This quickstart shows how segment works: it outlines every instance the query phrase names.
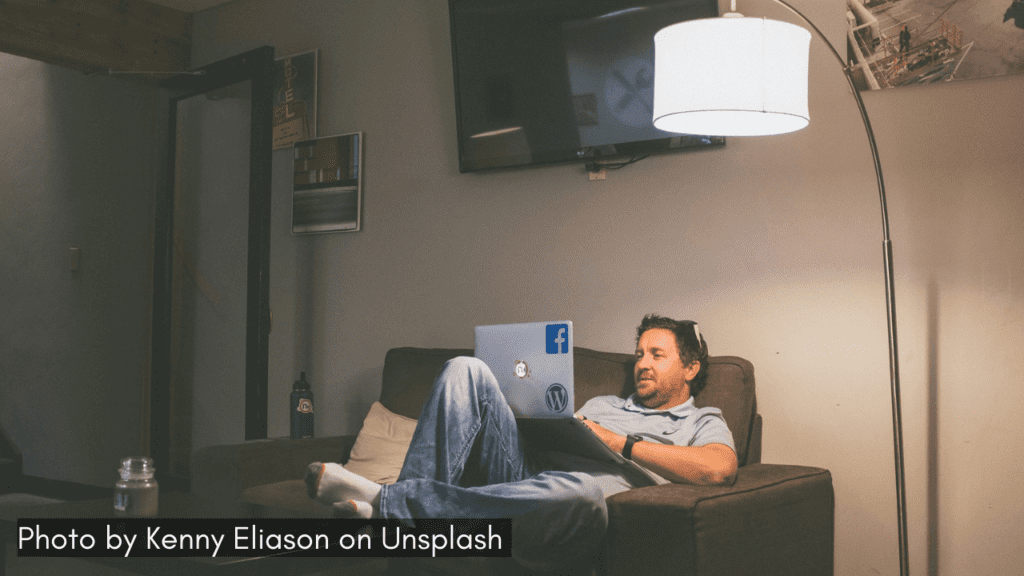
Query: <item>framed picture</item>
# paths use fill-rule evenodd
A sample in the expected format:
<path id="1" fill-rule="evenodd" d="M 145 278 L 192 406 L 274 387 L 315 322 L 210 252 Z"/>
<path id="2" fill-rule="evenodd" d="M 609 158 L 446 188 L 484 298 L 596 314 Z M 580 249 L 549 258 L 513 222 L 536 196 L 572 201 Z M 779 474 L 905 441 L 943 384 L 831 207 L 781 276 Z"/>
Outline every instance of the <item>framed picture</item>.
<path id="1" fill-rule="evenodd" d="M 274 97 L 273 120 L 273 150 L 290 148 L 294 143 L 316 138 L 317 104 L 318 49 L 308 52 L 275 59 L 273 80 Z"/>
<path id="2" fill-rule="evenodd" d="M 352 133 L 297 142 L 294 146 L 294 166 L 292 232 L 298 234 L 359 231 L 361 226 L 362 168 L 362 132 Z"/>
<path id="3" fill-rule="evenodd" d="M 1024 45 L 1021 40 L 1024 29 L 1024 0 L 987 1 L 980 3 L 926 0 L 903 0 L 899 2 L 871 1 L 850 3 L 848 13 L 848 58 L 858 90 L 874 90 L 1018 74 L 1024 73 Z"/>

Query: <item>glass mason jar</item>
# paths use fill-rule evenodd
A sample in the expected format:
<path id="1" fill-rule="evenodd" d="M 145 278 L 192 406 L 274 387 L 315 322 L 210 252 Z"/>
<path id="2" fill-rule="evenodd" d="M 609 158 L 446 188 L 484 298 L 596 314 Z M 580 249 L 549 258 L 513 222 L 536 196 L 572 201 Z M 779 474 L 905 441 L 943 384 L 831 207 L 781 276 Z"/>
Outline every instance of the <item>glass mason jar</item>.
<path id="1" fill-rule="evenodd" d="M 121 478 L 115 485 L 114 498 L 114 515 L 120 517 L 155 517 L 158 512 L 158 499 L 159 493 L 158 484 L 154 477 L 155 470 L 152 459 L 148 457 L 128 457 L 121 460 L 120 474 Z"/>

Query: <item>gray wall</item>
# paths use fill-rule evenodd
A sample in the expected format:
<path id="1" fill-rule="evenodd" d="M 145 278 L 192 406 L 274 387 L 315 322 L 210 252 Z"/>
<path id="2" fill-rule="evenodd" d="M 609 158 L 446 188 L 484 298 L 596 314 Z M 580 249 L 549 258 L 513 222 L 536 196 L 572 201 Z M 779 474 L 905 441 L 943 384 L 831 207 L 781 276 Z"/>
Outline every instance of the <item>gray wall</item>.
<path id="1" fill-rule="evenodd" d="M 836 486 L 836 575 L 896 573 L 895 514 L 880 231 L 876 191 L 862 126 L 838 67 L 818 40 L 811 44 L 811 126 L 799 133 L 769 138 L 731 138 L 723 150 L 653 157 L 592 183 L 578 165 L 462 175 L 457 171 L 447 10 L 442 0 L 242 0 L 196 15 L 194 62 L 199 66 L 268 43 L 283 55 L 320 48 L 320 135 L 364 131 L 366 142 L 364 229 L 357 233 L 295 238 L 288 233 L 291 161 L 286 151 L 275 152 L 272 262 L 271 435 L 287 434 L 287 392 L 302 369 L 317 392 L 317 434 L 354 433 L 378 390 L 385 350 L 400 345 L 471 347 L 475 324 L 565 318 L 574 320 L 579 346 L 629 352 L 633 327 L 650 310 L 699 320 L 713 353 L 745 356 L 756 365 L 760 410 L 765 418 L 765 461 L 827 467 Z M 887 177 L 894 239 L 903 383 L 912 570 L 994 575 L 1010 573 L 1024 561 L 1017 539 L 1024 528 L 1024 470 L 1015 455 L 1024 445 L 1016 414 L 1024 398 L 1022 383 L 1024 328 L 1022 149 L 1019 102 L 1024 76 L 866 93 Z M 137 146 L 119 151 L 109 134 L 100 160 L 87 145 L 67 146 L 66 140 L 97 132 L 57 128 L 76 119 L 60 111 L 41 110 L 51 72 L 32 68 L 18 76 L 27 96 L 3 97 L 3 122 L 16 122 L 0 153 L 5 223 L 2 286 L 5 295 L 32 267 L 51 269 L 12 301 L 34 307 L 38 318 L 20 318 L 3 329 L 2 423 L 26 430 L 15 440 L 38 443 L 30 474 L 100 483 L 110 466 L 95 466 L 86 453 L 120 454 L 118 415 L 139 419 L 110 403 L 139 382 L 142 352 L 133 339 L 144 335 L 144 303 L 137 314 L 102 314 L 102 304 L 83 306 L 66 269 L 66 249 L 79 239 L 55 236 L 111 214 L 90 215 L 71 198 L 68 164 L 108 166 L 120 154 L 140 153 Z M 843 1 L 793 0 L 838 46 L 843 46 Z M 96 300 L 130 301 L 143 288 L 114 273 Z M 32 424 L 25 381 L 45 395 L 36 404 L 55 414 L 61 426 Z M 93 197 L 131 196 L 124 181 L 108 177 Z M 749 14 L 790 19 L 782 9 L 740 6 Z M 62 463 L 56 447 L 81 436 L 70 459 Z M 35 182 L 50 164 L 58 165 L 47 186 Z M 88 110 L 106 110 L 106 98 L 94 97 Z M 24 218 L 26 202 L 42 214 Z M 149 224 L 149 213 L 124 221 Z M 80 323 L 65 334 L 68 316 Z M 30 140 L 38 153 L 21 152 Z"/>
<path id="2" fill-rule="evenodd" d="M 111 486 L 117 478 L 118 458 L 143 451 L 144 445 L 142 407 L 148 349 L 151 236 L 156 134 L 157 122 L 153 89 L 107 77 L 87 77 L 80 73 L 0 53 L 0 262 L 0 298 L 6 309 L 0 327 L 0 421 L 24 454 L 24 473 L 52 479 Z M 81 248 L 80 271 L 71 272 L 70 247 Z"/>
<path id="3" fill-rule="evenodd" d="M 579 346 L 631 352 L 633 328 L 643 314 L 651 311 L 700 320 L 713 353 L 746 356 L 757 368 L 760 411 L 765 415 L 765 461 L 825 466 L 835 474 L 837 575 L 898 572 L 880 219 L 870 156 L 858 113 L 836 64 L 820 40 L 811 41 L 811 127 L 797 133 L 771 138 L 731 138 L 723 150 L 653 157 L 592 183 L 577 165 L 465 175 L 458 174 L 447 9 L 443 0 L 305 1 L 242 0 L 196 15 L 195 54 L 200 64 L 267 43 L 281 55 L 320 49 L 320 135 L 365 131 L 366 149 L 364 230 L 358 233 L 296 238 L 288 234 L 288 153 L 275 152 L 271 433 L 285 435 L 287 390 L 300 370 L 306 370 L 318 396 L 317 434 L 353 433 L 377 393 L 384 352 L 392 346 L 472 346 L 475 324 L 572 318 Z M 933 564 L 948 573 L 1003 574 L 1024 562 L 1024 552 L 1012 541 L 1024 530 L 1023 471 L 1015 454 L 1024 442 L 1015 414 L 1024 399 L 1021 383 L 1024 324 L 1022 154 L 1020 98 L 1024 76 L 865 94 L 888 177 L 900 324 L 912 571 L 919 574 Z M 843 48 L 845 1 L 792 1 Z M 747 2 L 744 13 L 792 20 L 784 9 Z"/>

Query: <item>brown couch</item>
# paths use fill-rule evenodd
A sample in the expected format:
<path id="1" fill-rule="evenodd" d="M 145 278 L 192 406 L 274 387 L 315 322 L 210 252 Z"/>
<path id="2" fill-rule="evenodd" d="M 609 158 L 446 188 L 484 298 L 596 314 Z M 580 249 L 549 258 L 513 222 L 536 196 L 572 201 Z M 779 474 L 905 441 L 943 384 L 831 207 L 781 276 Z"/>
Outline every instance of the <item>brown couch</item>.
<path id="1" fill-rule="evenodd" d="M 596 560 L 599 573 L 655 575 L 832 575 L 833 568 L 834 495 L 830 472 L 819 468 L 761 463 L 762 417 L 757 413 L 753 366 L 742 358 L 723 356 L 710 358 L 707 387 L 695 399 L 696 405 L 720 407 L 734 437 L 740 467 L 734 485 L 714 487 L 674 484 L 648 487 L 620 493 L 608 499 L 609 525 L 605 548 Z M 282 507 L 311 509 L 301 482 L 306 466 L 313 461 L 346 462 L 357 437 L 342 436 L 301 440 L 275 439 L 199 450 L 193 465 L 192 491 L 214 498 L 235 498 Z M 472 356 L 472 349 L 395 348 L 386 353 L 380 402 L 392 412 L 417 419 L 437 374 L 448 359 L 461 355 Z M 626 396 L 633 391 L 633 355 L 574 348 L 576 409 L 593 396 L 612 394 Z M 420 565 L 432 574 L 459 571 L 454 563 L 434 562 Z M 392 571 L 406 574 L 415 567 L 395 558 Z M 490 569 L 480 562 L 469 570 L 478 576 Z M 517 571 L 505 562 L 498 571 L 505 573 Z"/>

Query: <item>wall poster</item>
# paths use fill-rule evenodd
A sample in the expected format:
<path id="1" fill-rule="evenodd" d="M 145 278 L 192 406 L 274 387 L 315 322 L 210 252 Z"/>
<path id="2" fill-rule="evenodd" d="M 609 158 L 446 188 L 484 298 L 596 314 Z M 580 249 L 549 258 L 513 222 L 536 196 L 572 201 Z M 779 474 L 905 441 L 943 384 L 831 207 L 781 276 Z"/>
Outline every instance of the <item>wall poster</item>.
<path id="1" fill-rule="evenodd" d="M 359 231 L 361 226 L 362 132 L 346 134 L 298 142 L 294 145 L 293 216 L 292 233 L 296 234 Z"/>
<path id="2" fill-rule="evenodd" d="M 296 142 L 316 138 L 317 109 L 318 49 L 308 52 L 275 59 L 273 78 L 274 101 L 273 116 L 273 150 L 286 149 Z"/>
<path id="3" fill-rule="evenodd" d="M 935 83 L 1024 73 L 1024 0 L 847 0 L 848 40 L 848 57 L 859 90 L 874 90 L 892 87 Z"/>

